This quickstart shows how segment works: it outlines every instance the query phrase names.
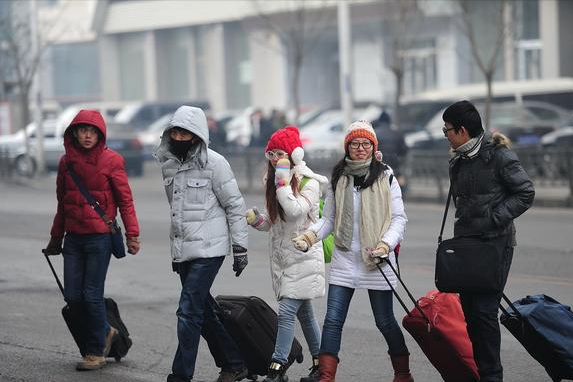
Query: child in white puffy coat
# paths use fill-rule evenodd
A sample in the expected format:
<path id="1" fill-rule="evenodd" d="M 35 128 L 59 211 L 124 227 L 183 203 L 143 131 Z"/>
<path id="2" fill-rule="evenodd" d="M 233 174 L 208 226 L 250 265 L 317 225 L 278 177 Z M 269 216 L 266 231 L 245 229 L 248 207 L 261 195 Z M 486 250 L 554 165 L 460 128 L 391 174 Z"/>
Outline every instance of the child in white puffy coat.
<path id="1" fill-rule="evenodd" d="M 268 169 L 265 177 L 266 189 L 266 213 L 260 214 L 255 206 L 247 211 L 247 222 L 257 230 L 270 232 L 270 264 L 273 289 L 279 304 L 277 339 L 268 374 L 263 382 L 282 382 L 288 380 L 285 371 L 294 335 L 295 316 L 299 320 L 313 360 L 313 366 L 308 377 L 300 378 L 301 382 L 311 382 L 318 381 L 318 356 L 321 335 L 320 328 L 314 314 L 311 300 L 325 295 L 325 281 L 324 256 L 320 243 L 305 253 L 295 248 L 291 239 L 308 229 L 311 224 L 318 219 L 320 190 L 320 183 L 328 183 L 327 178 L 313 173 L 302 160 L 304 154 L 300 140 L 298 127 L 288 126 L 275 132 L 270 138 L 265 150 L 265 155 L 268 160 Z M 303 182 L 304 177 L 309 178 Z"/>

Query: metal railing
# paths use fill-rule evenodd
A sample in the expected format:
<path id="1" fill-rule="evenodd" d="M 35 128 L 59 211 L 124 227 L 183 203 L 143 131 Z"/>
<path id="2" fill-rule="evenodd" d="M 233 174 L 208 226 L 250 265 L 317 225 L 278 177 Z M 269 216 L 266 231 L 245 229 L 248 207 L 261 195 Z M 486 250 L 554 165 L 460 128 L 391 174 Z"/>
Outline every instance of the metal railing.
<path id="1" fill-rule="evenodd" d="M 516 148 L 515 150 L 524 168 L 534 183 L 537 190 L 545 190 L 547 195 L 551 194 L 556 201 L 565 206 L 573 207 L 573 148 Z M 439 202 L 444 201 L 447 195 L 449 183 L 448 165 L 449 153 L 445 150 L 410 150 L 402 169 L 408 183 L 408 194 L 413 196 L 420 192 L 429 190 L 427 199 Z M 248 148 L 223 151 L 220 153 L 227 158 L 232 167 L 240 187 L 245 192 L 262 192 L 264 186 L 262 180 L 267 164 L 262 148 Z M 318 151 L 310 153 L 306 153 L 304 158 L 308 165 L 317 173 L 330 177 L 333 166 L 342 156 L 340 152 L 324 151 Z M 543 197 L 542 193 L 538 192 L 536 198 Z"/>

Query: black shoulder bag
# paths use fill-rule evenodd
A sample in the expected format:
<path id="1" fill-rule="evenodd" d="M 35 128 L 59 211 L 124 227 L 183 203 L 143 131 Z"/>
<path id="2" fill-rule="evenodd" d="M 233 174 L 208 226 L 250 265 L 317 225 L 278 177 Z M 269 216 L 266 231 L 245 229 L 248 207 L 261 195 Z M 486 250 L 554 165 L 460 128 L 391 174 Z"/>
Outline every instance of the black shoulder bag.
<path id="1" fill-rule="evenodd" d="M 110 229 L 111 233 L 111 252 L 117 259 L 125 257 L 126 255 L 121 228 L 116 219 L 112 221 L 106 214 L 97 201 L 89 192 L 73 169 L 71 163 L 67 163 L 67 169 L 74 182 L 91 207 L 95 210 Z"/>
<path id="2" fill-rule="evenodd" d="M 507 277 L 508 271 L 506 263 L 508 237 L 504 236 L 499 238 L 487 239 L 475 236 L 456 237 L 442 241 L 442 237 L 449 206 L 452 196 L 452 190 L 450 186 L 438 241 L 438 246 L 436 254 L 435 277 L 435 286 L 442 292 L 468 292 L 495 293 L 503 291 Z"/>

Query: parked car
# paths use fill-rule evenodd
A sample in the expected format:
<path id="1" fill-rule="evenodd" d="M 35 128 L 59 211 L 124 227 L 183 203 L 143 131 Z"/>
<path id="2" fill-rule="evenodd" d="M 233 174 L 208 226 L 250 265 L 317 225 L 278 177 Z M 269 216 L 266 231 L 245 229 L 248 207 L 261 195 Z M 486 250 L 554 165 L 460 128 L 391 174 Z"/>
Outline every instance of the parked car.
<path id="1" fill-rule="evenodd" d="M 25 129 L 13 134 L 0 137 L 0 152 L 6 153 L 8 157 L 13 163 L 16 173 L 23 176 L 33 176 L 37 170 L 37 142 L 36 138 L 37 128 L 35 123 L 31 123 Z M 119 126 L 113 123 L 107 123 L 107 133 L 106 140 L 107 146 L 113 149 L 124 157 L 126 170 L 129 175 L 139 176 L 143 174 L 143 151 L 136 132 L 124 126 Z M 44 139 L 44 162 L 47 170 L 57 170 L 60 158 L 64 153 L 63 136 L 66 126 L 61 125 L 59 120 L 44 120 L 42 124 Z M 29 155 L 26 155 L 25 134 L 29 137 Z"/>
<path id="2" fill-rule="evenodd" d="M 153 159 L 153 155 L 157 148 L 160 143 L 160 139 L 163 132 L 168 125 L 171 119 L 173 114 L 169 113 L 164 115 L 155 121 L 146 129 L 142 131 L 138 132 L 138 136 L 141 143 L 143 147 L 143 155 L 145 160 Z"/>
<path id="3" fill-rule="evenodd" d="M 301 129 L 301 140 L 304 146 L 305 152 L 328 151 L 336 151 L 343 152 L 343 144 L 345 133 L 345 125 L 343 111 L 338 109 L 326 111 L 322 113 L 312 122 Z M 358 109 L 354 109 L 352 120 L 358 120 L 362 119 L 370 121 L 374 120 L 380 115 L 381 111 L 379 106 L 372 105 L 371 107 Z"/>
<path id="4" fill-rule="evenodd" d="M 210 109 L 209 103 L 206 101 L 197 100 L 195 101 L 151 101 L 135 102 L 128 105 L 121 109 L 114 118 L 114 122 L 129 125 L 136 130 L 145 130 L 154 122 L 166 114 L 173 113 L 182 105 L 186 105 L 198 107 L 206 111 Z"/>
<path id="5" fill-rule="evenodd" d="M 541 137 L 560 128 L 568 119 L 568 112 L 561 107 L 543 102 L 531 101 L 525 101 L 521 103 L 507 102 L 491 104 L 491 117 L 489 131 L 494 132 L 498 131 L 510 138 L 515 145 L 520 146 L 537 145 L 541 143 Z M 442 131 L 444 124 L 442 117 L 445 108 L 437 113 L 428 123 L 422 131 L 405 135 L 406 144 L 411 148 L 432 149 L 438 149 L 449 146 Z M 475 104 L 483 119 L 485 104 Z"/>

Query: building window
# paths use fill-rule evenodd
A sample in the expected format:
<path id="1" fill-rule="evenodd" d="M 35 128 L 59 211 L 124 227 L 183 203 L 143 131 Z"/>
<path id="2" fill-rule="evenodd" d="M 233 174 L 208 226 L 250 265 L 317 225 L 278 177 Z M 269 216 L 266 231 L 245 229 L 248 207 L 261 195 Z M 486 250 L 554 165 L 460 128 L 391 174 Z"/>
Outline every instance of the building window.
<path id="1" fill-rule="evenodd" d="M 541 58 L 542 44 L 540 39 L 539 20 L 539 0 L 523 0 L 512 4 L 515 6 L 515 34 L 516 36 L 514 48 L 515 54 L 515 73 L 516 79 L 535 79 L 541 77 Z"/>
<path id="2" fill-rule="evenodd" d="M 414 42 L 410 48 L 401 53 L 404 59 L 404 87 L 403 85 L 404 94 L 413 94 L 435 88 L 437 75 L 437 60 L 435 44 L 435 40 L 420 40 Z"/>
<path id="3" fill-rule="evenodd" d="M 146 88 L 145 73 L 144 40 L 144 33 L 130 33 L 119 36 L 118 41 L 119 64 L 120 72 L 121 96 L 122 100 L 134 100 L 145 99 L 145 92 Z"/>

